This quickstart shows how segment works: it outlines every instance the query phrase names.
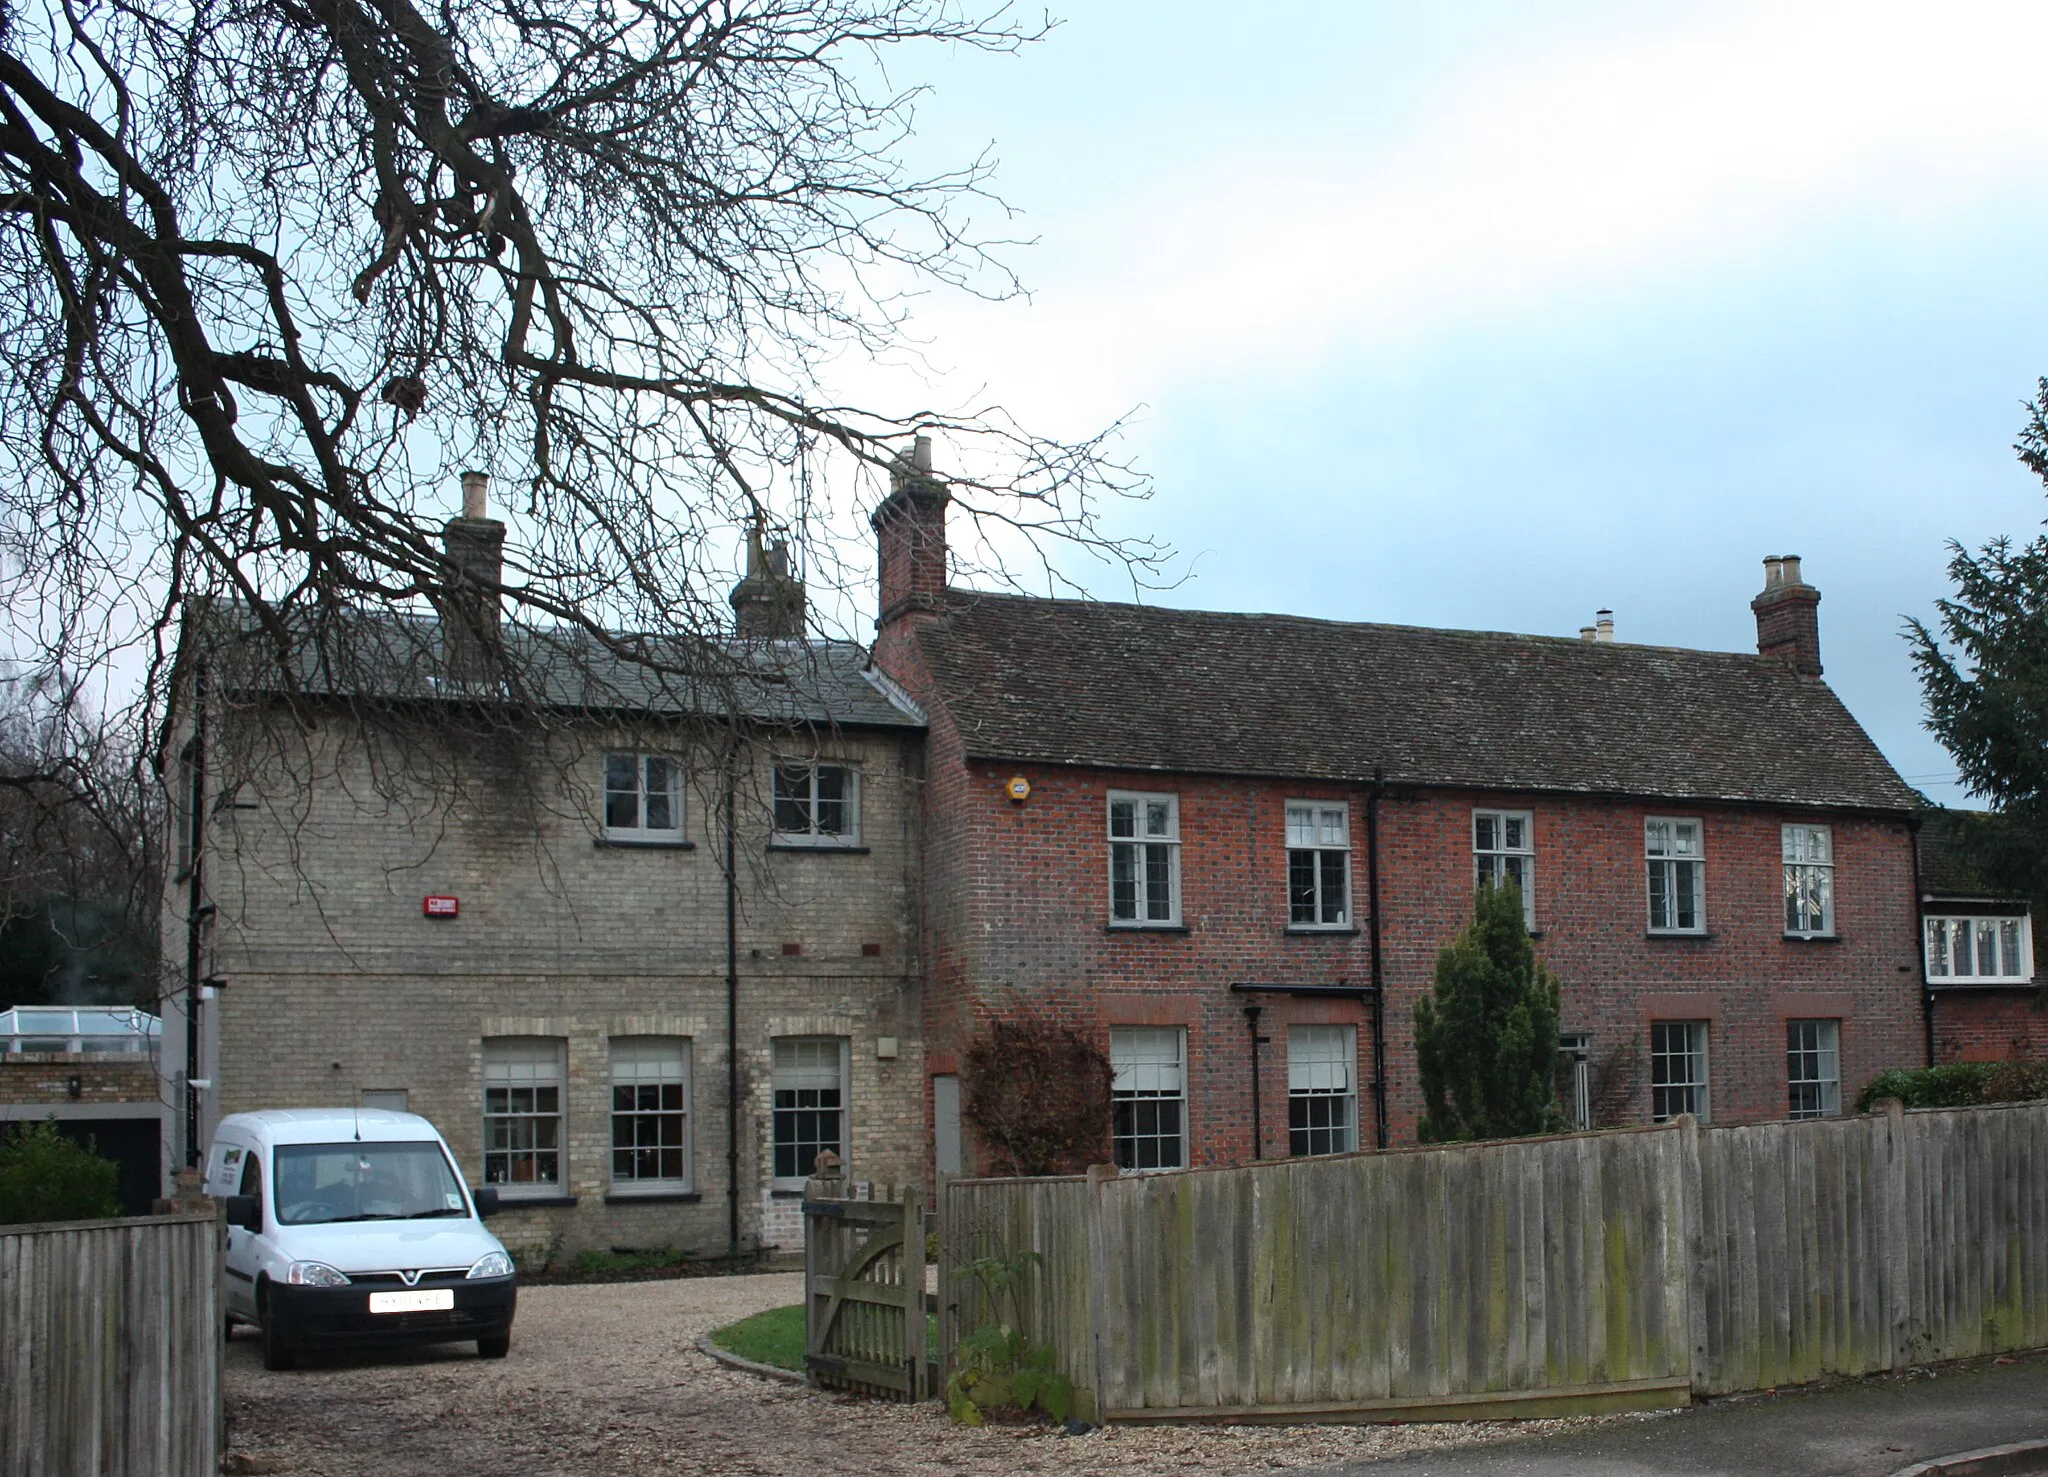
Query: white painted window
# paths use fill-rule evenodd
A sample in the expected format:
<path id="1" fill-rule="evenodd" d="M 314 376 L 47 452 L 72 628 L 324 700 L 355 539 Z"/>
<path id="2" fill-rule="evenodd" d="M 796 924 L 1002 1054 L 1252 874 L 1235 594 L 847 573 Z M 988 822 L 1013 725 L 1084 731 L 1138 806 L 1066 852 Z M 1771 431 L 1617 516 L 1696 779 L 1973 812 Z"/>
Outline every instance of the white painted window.
<path id="1" fill-rule="evenodd" d="M 1568 1126 L 1577 1131 L 1589 1130 L 1592 1126 L 1591 1089 L 1591 1036 L 1583 1032 L 1559 1034 L 1558 1094 Z"/>
<path id="2" fill-rule="evenodd" d="M 829 1150 L 847 1164 L 848 1044 L 844 1037 L 778 1038 L 772 1044 L 772 1170 L 775 1189 L 800 1189 L 815 1170 L 816 1155 Z"/>
<path id="3" fill-rule="evenodd" d="M 1356 1030 L 1349 1026 L 1292 1026 L 1288 1034 L 1290 1154 L 1298 1156 L 1344 1153 L 1356 1150 Z"/>
<path id="4" fill-rule="evenodd" d="M 1176 795 L 1110 792 L 1108 799 L 1111 923 L 1128 925 L 1175 924 L 1180 921 L 1178 800 Z"/>
<path id="5" fill-rule="evenodd" d="M 1293 801 L 1286 804 L 1286 838 L 1288 869 L 1289 926 L 1299 928 L 1350 926 L 1349 889 L 1350 885 L 1348 807 L 1341 803 Z"/>
<path id="6" fill-rule="evenodd" d="M 860 838 L 860 772 L 846 764 L 787 761 L 776 762 L 773 778 L 773 842 L 783 845 L 830 846 L 858 846 Z"/>
<path id="7" fill-rule="evenodd" d="M 1535 928 L 1533 832 L 1531 812 L 1477 810 L 1473 811 L 1475 874 L 1479 884 L 1502 886 L 1512 883 L 1520 892 L 1527 927 Z"/>
<path id="8" fill-rule="evenodd" d="M 1693 933 L 1705 931 L 1702 822 L 1695 820 L 1649 817 L 1645 823 L 1645 844 L 1650 932 Z"/>
<path id="9" fill-rule="evenodd" d="M 2027 982 L 2033 977 L 2030 919 L 2024 916 L 1930 916 L 1924 919 L 1926 971 L 1931 980 L 1974 983 Z"/>
<path id="10" fill-rule="evenodd" d="M 555 1038 L 511 1037 L 484 1040 L 484 1180 L 507 1196 L 565 1194 L 563 1111 L 565 1042 Z"/>
<path id="11" fill-rule="evenodd" d="M 613 1037 L 610 1042 L 612 1158 L 612 1181 L 615 1192 L 687 1192 L 692 1180 L 690 1128 L 690 1043 L 686 1037 Z"/>
<path id="12" fill-rule="evenodd" d="M 1798 1119 L 1836 1116 L 1840 1111 L 1839 1021 L 1831 1019 L 1788 1020 L 1787 1025 L 1789 1116 Z"/>
<path id="13" fill-rule="evenodd" d="M 1831 828 L 1824 826 L 1786 825 L 1781 828 L 1785 900 L 1785 932 L 1801 936 L 1826 936 L 1834 933 L 1833 858 Z"/>
<path id="14" fill-rule="evenodd" d="M 1659 1021 L 1652 1024 L 1651 1064 L 1652 1074 L 1653 1120 L 1660 1122 L 1688 1113 L 1705 1122 L 1709 1116 L 1708 1023 L 1704 1021 Z"/>
<path id="15" fill-rule="evenodd" d="M 1185 1080 L 1185 1032 L 1179 1027 L 1113 1027 L 1110 1034 L 1112 1068 L 1112 1146 L 1114 1163 L 1123 1170 L 1178 1169 L 1186 1165 Z"/>
<path id="16" fill-rule="evenodd" d="M 607 752 L 605 758 L 604 830 L 609 839 L 627 841 L 674 841 L 682 838 L 683 816 L 680 762 L 669 756 L 631 752 Z"/>

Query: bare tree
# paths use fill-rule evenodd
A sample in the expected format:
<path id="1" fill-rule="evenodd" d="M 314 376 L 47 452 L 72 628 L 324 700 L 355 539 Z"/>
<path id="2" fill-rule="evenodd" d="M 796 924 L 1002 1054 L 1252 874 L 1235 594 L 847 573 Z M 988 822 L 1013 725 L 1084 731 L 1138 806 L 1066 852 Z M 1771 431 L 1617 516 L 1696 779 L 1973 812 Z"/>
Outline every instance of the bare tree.
<path id="1" fill-rule="evenodd" d="M 1016 290 L 974 214 L 1005 215 L 987 191 L 989 160 L 926 176 L 899 162 L 919 91 L 892 82 L 891 56 L 920 43 L 1008 53 L 1044 31 L 1003 11 L 979 17 L 946 0 L 658 0 L 625 7 L 575 0 L 254 0 L 8 0 L 0 14 L 0 547 L 13 656 L 47 672 L 104 670 L 125 642 L 140 642 L 147 689 L 166 683 L 176 614 L 195 596 L 226 598 L 287 691 L 306 676 L 293 653 L 342 611 L 424 607 L 464 574 L 441 543 L 439 511 L 457 469 L 486 466 L 516 490 L 514 536 L 502 574 L 482 581 L 513 617 L 647 667 L 714 681 L 731 676 L 725 599 L 740 529 L 780 526 L 814 581 L 842 568 L 834 531 L 853 527 L 914 429 L 930 429 L 953 457 L 952 494 L 999 548 L 1040 550 L 1067 539 L 1147 572 L 1159 551 L 1106 538 L 1095 520 L 1099 494 L 1139 489 L 1097 438 L 1069 444 L 1027 434 L 998 411 L 864 410 L 831 402 L 824 368 L 833 357 L 908 352 L 904 306 L 934 284 L 998 296 Z"/>

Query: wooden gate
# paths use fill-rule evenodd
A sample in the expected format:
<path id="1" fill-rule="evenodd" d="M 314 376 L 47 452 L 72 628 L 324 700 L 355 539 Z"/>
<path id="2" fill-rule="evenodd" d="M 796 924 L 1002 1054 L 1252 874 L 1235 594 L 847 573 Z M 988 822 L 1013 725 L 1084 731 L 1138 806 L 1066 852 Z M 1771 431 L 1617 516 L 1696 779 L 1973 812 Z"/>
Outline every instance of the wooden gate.
<path id="1" fill-rule="evenodd" d="M 819 1173 L 807 1182 L 804 1202 L 806 1298 L 806 1367 L 813 1383 L 907 1402 L 926 1398 L 934 1392 L 928 1368 L 924 1225 L 920 1192 L 911 1187 L 867 1199 L 849 1199 L 834 1156 L 820 1154 Z"/>

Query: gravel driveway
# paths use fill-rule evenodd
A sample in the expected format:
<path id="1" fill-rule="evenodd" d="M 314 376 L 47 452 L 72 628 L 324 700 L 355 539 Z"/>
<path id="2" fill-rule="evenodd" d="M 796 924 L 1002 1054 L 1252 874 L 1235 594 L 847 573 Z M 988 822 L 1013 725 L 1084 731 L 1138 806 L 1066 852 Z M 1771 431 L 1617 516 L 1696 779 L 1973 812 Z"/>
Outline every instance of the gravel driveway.
<path id="1" fill-rule="evenodd" d="M 239 1329 L 226 1350 L 226 1386 L 232 1453 L 241 1469 L 317 1477 L 451 1477 L 482 1471 L 573 1477 L 704 1472 L 762 1477 L 817 1477 L 830 1472 L 1013 1474 L 1251 1472 L 1362 1459 L 1603 1424 L 1588 1420 L 1452 1426 L 1118 1428 L 1074 1438 L 1008 1429 L 967 1430 L 950 1425 L 936 1405 L 910 1407 L 836 1397 L 726 1369 L 695 1349 L 700 1334 L 752 1313 L 801 1300 L 800 1273 L 522 1289 L 511 1354 L 501 1362 L 482 1362 L 468 1345 L 362 1356 L 308 1356 L 294 1373 L 265 1373 L 253 1330 Z"/>

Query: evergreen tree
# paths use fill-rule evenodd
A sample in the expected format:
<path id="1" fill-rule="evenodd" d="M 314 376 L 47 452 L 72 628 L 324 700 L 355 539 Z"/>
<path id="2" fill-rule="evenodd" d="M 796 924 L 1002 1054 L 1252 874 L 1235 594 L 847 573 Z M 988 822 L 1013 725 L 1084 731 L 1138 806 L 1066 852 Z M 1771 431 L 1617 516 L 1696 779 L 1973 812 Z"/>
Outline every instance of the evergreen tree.
<path id="1" fill-rule="evenodd" d="M 1939 637 L 1918 619 L 1906 627 L 1923 692 L 1928 727 L 1954 756 L 1962 783 L 1992 810 L 1956 830 L 1967 861 L 1997 890 L 2034 899 L 2037 915 L 2048 910 L 2048 536 L 2037 536 L 2023 545 L 1996 538 L 1974 554 L 1952 542 L 1949 573 L 1956 587 L 1954 596 L 1937 602 Z M 2048 379 L 2044 379 L 2016 449 L 2028 468 L 2048 484 Z"/>
<path id="2" fill-rule="evenodd" d="M 1426 1110 L 1419 1129 L 1423 1142 L 1451 1142 L 1512 1137 L 1555 1131 L 1563 1125 L 1556 1098 L 1559 992 L 1557 979 L 1537 960 L 1527 932 L 1519 888 L 1511 884 L 1479 887 L 1471 920 L 1439 955 L 1433 989 L 1424 993 L 1415 1008 L 1415 1039 Z"/>

